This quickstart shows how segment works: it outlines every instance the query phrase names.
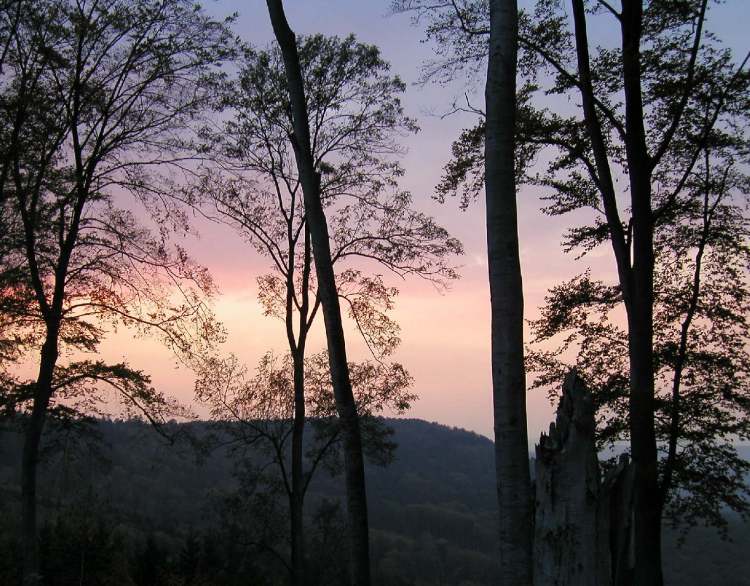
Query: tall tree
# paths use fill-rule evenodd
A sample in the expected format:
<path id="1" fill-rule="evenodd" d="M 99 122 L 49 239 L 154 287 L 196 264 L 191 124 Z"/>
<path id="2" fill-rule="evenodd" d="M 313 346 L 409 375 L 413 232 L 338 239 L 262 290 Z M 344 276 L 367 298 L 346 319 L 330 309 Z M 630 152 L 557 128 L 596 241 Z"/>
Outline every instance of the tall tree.
<path id="1" fill-rule="evenodd" d="M 449 169 L 448 176 L 438 188 L 438 198 L 455 191 L 470 169 L 478 165 L 483 171 L 479 180 L 473 182 L 461 205 L 465 207 L 484 187 L 486 206 L 488 261 L 491 302 L 491 338 L 497 494 L 499 507 L 500 581 L 504 584 L 532 584 L 532 545 L 533 501 L 531 492 L 526 413 L 523 332 L 523 291 L 519 252 L 516 193 L 516 178 L 524 153 L 519 153 L 516 144 L 517 122 L 518 9 L 516 0 L 451 2 L 439 3 L 405 0 L 394 2 L 394 10 L 415 12 L 417 19 L 428 18 L 427 36 L 437 42 L 436 50 L 442 58 L 425 66 L 423 81 L 449 81 L 465 71 L 473 82 L 486 59 L 485 110 L 472 107 L 468 100 L 465 108 L 482 117 L 481 125 L 461 137 L 471 147 L 453 152 L 457 157 L 464 155 L 457 169 Z"/>
<path id="2" fill-rule="evenodd" d="M 138 405 L 149 385 L 131 369 L 83 360 L 59 367 L 62 349 L 93 351 L 102 337 L 105 322 L 121 323 L 156 332 L 176 352 L 185 357 L 219 333 L 202 299 L 213 290 L 209 276 L 179 249 L 169 249 L 166 228 L 156 237 L 138 223 L 133 212 L 115 206 L 122 188 L 131 191 L 156 214 L 169 178 L 152 170 L 161 163 L 176 168 L 185 155 L 188 126 L 206 107 L 218 78 L 214 68 L 226 53 L 228 33 L 224 25 L 207 18 L 195 4 L 182 0 L 127 2 L 122 0 L 90 1 L 28 3 L 21 12 L 3 62 L 3 131 L 9 129 L 10 142 L 3 146 L 2 191 L 13 200 L 12 216 L 18 229 L 18 251 L 10 259 L 20 259 L 25 286 L 32 293 L 33 305 L 30 316 L 40 326 L 37 379 L 24 387 L 30 391 L 28 415 L 25 419 L 22 490 L 24 581 L 33 584 L 38 578 L 36 503 L 37 464 L 46 415 L 57 393 L 77 382 L 107 379 L 126 399 Z M 171 214 L 176 225 L 181 216 Z"/>
<path id="3" fill-rule="evenodd" d="M 358 43 L 352 36 L 342 39 L 316 35 L 298 40 L 300 66 L 308 102 L 313 158 L 321 173 L 320 194 L 331 220 L 332 254 L 339 296 L 374 357 L 380 361 L 392 353 L 398 343 L 398 325 L 387 315 L 398 289 L 387 286 L 383 276 L 362 271 L 363 264 L 381 268 L 402 278 L 412 274 L 440 284 L 456 275 L 447 258 L 462 251 L 460 244 L 428 216 L 412 209 L 411 194 L 398 189 L 397 181 L 403 171 L 396 158 L 402 151 L 396 139 L 400 133 L 417 131 L 413 121 L 404 115 L 399 97 L 405 86 L 397 76 L 391 76 L 376 47 Z M 283 61 L 277 46 L 263 51 L 247 50 L 237 83 L 228 88 L 223 103 L 233 115 L 218 132 L 207 130 L 204 134 L 216 165 L 207 171 L 203 181 L 185 193 L 186 200 L 205 215 L 234 227 L 259 253 L 270 259 L 273 273 L 258 278 L 260 298 L 266 314 L 280 319 L 284 325 L 294 373 L 294 425 L 291 435 L 292 450 L 290 487 L 292 536 L 292 566 L 297 584 L 305 578 L 302 519 L 305 478 L 302 448 L 306 414 L 305 365 L 308 338 L 320 305 L 313 264 L 310 235 L 292 143 L 293 125 Z"/>
<path id="4" fill-rule="evenodd" d="M 528 448 L 523 336 L 523 291 L 519 253 L 515 169 L 516 77 L 518 42 L 518 11 L 516 0 L 491 0 L 488 68 L 485 90 L 485 181 L 488 260 L 491 306 L 491 340 L 496 472 L 499 511 L 500 577 L 501 584 L 532 585 L 532 523 L 533 517 Z"/>
<path id="5" fill-rule="evenodd" d="M 557 152 L 546 174 L 526 173 L 524 181 L 552 188 L 548 213 L 558 214 L 589 207 L 598 215 L 593 225 L 571 229 L 565 246 L 587 250 L 609 240 L 615 257 L 619 289 L 627 316 L 628 354 L 628 431 L 636 473 L 636 583 L 661 584 L 660 538 L 661 498 L 657 483 L 657 448 L 655 432 L 654 333 L 654 231 L 677 210 L 706 145 L 737 146 L 737 137 L 746 117 L 747 57 L 738 68 L 729 51 L 704 31 L 709 1 L 693 0 L 679 3 L 623 1 L 620 12 L 608 2 L 596 2 L 589 7 L 581 0 L 572 0 L 572 23 L 563 8 L 563 1 L 539 1 L 533 14 L 521 14 L 519 39 L 525 82 L 519 90 L 519 153 L 527 160 L 545 147 Z M 460 65 L 477 63 L 477 39 L 488 34 L 486 3 L 470 0 L 446 4 L 427 30 L 431 37 L 443 41 L 441 50 Z M 477 154 L 483 141 L 482 124 L 464 134 L 454 146 L 455 159 L 447 167 L 440 193 L 447 194 L 463 189 L 464 198 L 472 197 L 486 170 Z M 586 24 L 592 19 L 601 25 L 610 17 L 619 31 L 619 42 L 598 49 L 591 58 Z M 534 105 L 533 96 L 540 91 L 581 100 L 577 115 L 565 116 Z M 541 80 L 542 71 L 552 75 Z"/>
<path id="6" fill-rule="evenodd" d="M 366 490 L 360 428 L 349 372 L 340 306 L 330 247 L 328 227 L 320 193 L 321 175 L 313 157 L 306 97 L 295 35 L 288 24 L 281 0 L 266 0 L 275 35 L 283 56 L 292 113 L 294 150 L 305 202 L 306 218 L 310 231 L 318 284 L 326 331 L 331 376 L 338 414 L 342 424 L 350 537 L 351 541 L 352 581 L 353 586 L 369 586 L 371 578 Z"/>
<path id="7" fill-rule="evenodd" d="M 704 32 L 708 0 L 684 2 L 678 12 L 667 2 L 623 1 L 621 12 L 602 2 L 601 13 L 615 18 L 620 30 L 620 47 L 600 49 L 592 66 L 587 29 L 589 15 L 582 0 L 573 0 L 573 40 L 563 30 L 564 17 L 552 7 L 546 7 L 536 27 L 544 26 L 561 51 L 562 59 L 536 51 L 557 75 L 558 87 L 578 91 L 582 105 L 581 141 L 571 150 L 571 140 L 562 141 L 565 157 L 586 169 L 556 180 L 564 207 L 571 209 L 592 204 L 591 195 L 597 195 L 593 205 L 603 212 L 604 221 L 598 223 L 598 230 L 580 230 L 572 241 L 591 244 L 609 238 L 616 262 L 619 289 L 626 312 L 629 367 L 628 424 L 635 475 L 635 583 L 661 585 L 661 533 L 662 501 L 659 488 L 657 467 L 654 326 L 655 229 L 677 210 L 676 203 L 689 193 L 687 180 L 692 176 L 704 147 L 737 123 L 736 111 L 740 77 L 734 72 L 729 53 L 720 50 Z M 629 221 L 623 221 L 613 165 L 626 177 Z M 565 58 L 572 52 L 578 74 L 569 73 Z M 573 165 L 565 161 L 557 168 L 568 172 Z M 570 41 L 571 49 L 567 56 L 563 49 Z"/>

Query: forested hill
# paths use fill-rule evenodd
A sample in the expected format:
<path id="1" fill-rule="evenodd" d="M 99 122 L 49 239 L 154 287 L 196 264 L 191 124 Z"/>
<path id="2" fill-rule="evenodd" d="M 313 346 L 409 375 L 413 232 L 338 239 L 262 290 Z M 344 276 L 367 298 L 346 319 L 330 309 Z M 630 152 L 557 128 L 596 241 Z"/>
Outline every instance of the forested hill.
<path id="1" fill-rule="evenodd" d="M 48 529 L 41 537 L 51 546 L 63 539 L 69 549 L 55 553 L 63 560 L 57 584 L 63 585 L 65 570 L 80 554 L 74 544 L 95 535 L 99 542 L 112 544 L 111 560 L 100 552 L 98 559 L 111 584 L 189 584 L 275 584 L 271 577 L 284 571 L 264 549 L 266 543 L 283 552 L 284 503 L 264 496 L 249 474 L 242 475 L 241 456 L 226 449 L 196 450 L 209 429 L 202 423 L 174 425 L 169 431 L 182 439 L 170 444 L 143 423 L 102 421 L 95 425 L 101 439 L 80 441 L 61 436 L 53 452 L 62 455 L 46 461 L 42 472 L 40 496 Z M 485 436 L 418 420 L 390 420 L 397 448 L 395 459 L 388 467 L 367 466 L 375 571 L 382 585 L 476 585 L 493 583 L 495 494 L 492 444 Z M 750 585 L 750 527 L 731 517 L 729 527 L 730 542 L 722 542 L 712 530 L 698 528 L 689 533 L 685 545 L 677 550 L 675 533 L 667 533 L 666 568 L 668 583 L 732 586 Z M 331 571 L 342 534 L 343 514 L 334 504 L 343 494 L 343 479 L 322 467 L 310 486 L 308 502 L 312 565 L 319 564 L 318 572 Z M 0 444 L 0 527 L 1 537 L 0 582 L 11 574 L 18 495 L 18 461 L 20 446 L 17 436 L 5 433 Z M 199 573 L 204 568 L 204 582 L 184 578 L 185 572 Z M 259 455 L 247 452 L 244 461 L 259 462 Z M 91 584 L 95 584 L 95 561 L 91 567 Z M 66 519 L 63 529 L 51 519 Z M 240 563 L 237 554 L 232 548 L 243 549 Z"/>

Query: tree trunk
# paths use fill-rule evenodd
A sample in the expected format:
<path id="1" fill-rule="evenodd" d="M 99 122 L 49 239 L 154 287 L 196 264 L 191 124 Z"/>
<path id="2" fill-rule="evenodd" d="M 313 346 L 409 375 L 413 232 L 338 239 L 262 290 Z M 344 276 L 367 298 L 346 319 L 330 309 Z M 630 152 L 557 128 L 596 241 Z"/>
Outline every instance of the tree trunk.
<path id="1" fill-rule="evenodd" d="M 551 424 L 548 435 L 542 434 L 536 450 L 536 504 L 534 534 L 534 586 L 606 586 L 611 582 L 610 562 L 609 513 L 605 495 L 601 487 L 599 465 L 595 441 L 595 411 L 592 396 L 574 370 L 565 379 L 555 422 Z"/>
<path id="2" fill-rule="evenodd" d="M 291 537 L 291 549 L 293 581 L 294 586 L 305 586 L 305 546 L 303 517 L 304 507 L 303 442 L 305 419 L 304 388 L 304 355 L 301 351 L 294 354 L 294 417 L 292 435 L 292 491 L 290 497 Z"/>
<path id="3" fill-rule="evenodd" d="M 364 468 L 359 422 L 349 374 L 341 313 L 330 250 L 328 228 L 320 196 L 320 175 L 315 169 L 311 148 L 308 116 L 295 36 L 286 19 L 281 0 L 266 0 L 272 25 L 284 59 L 291 105 L 294 134 L 292 138 L 304 196 L 306 216 L 311 236 L 319 291 L 325 324 L 333 390 L 342 430 L 351 550 L 351 585 L 356 586 L 370 586 L 368 521 Z"/>
<path id="4" fill-rule="evenodd" d="M 500 584 L 529 586 L 532 582 L 532 508 L 526 416 L 523 340 L 523 299 L 518 240 L 514 154 L 515 147 L 516 77 L 518 33 L 516 0 L 492 0 L 490 4 L 490 40 L 488 69 L 485 92 L 486 106 L 486 145 L 485 149 L 487 236 L 489 277 L 491 300 L 491 339 L 497 493 L 499 506 Z"/>
<path id="5" fill-rule="evenodd" d="M 58 356 L 58 327 L 48 328 L 47 336 L 41 352 L 39 373 L 34 389 L 32 411 L 26 423 L 22 459 L 21 483 L 22 513 L 22 579 L 24 586 L 32 586 L 40 583 L 37 532 L 37 501 L 36 496 L 39 449 L 47 410 L 52 393 L 52 383 L 54 370 Z"/>
<path id="6" fill-rule="evenodd" d="M 616 466 L 609 470 L 602 483 L 601 494 L 601 510 L 606 512 L 608 520 L 610 563 L 613 586 L 633 586 L 634 548 L 633 508 L 634 468 L 627 455 L 622 454 Z"/>
<path id="7" fill-rule="evenodd" d="M 592 397 L 581 379 L 573 371 L 566 376 L 555 422 L 550 425 L 549 434 L 542 434 L 536 450 L 536 503 L 534 533 L 534 586 L 634 586 L 633 577 L 634 558 L 633 501 L 634 468 L 625 454 L 621 456 L 619 462 L 601 479 L 595 439 L 595 411 Z"/>
<path id="8" fill-rule="evenodd" d="M 623 4 L 621 19 L 623 54 L 623 73 L 626 119 L 626 147 L 632 207 L 633 241 L 632 288 L 630 298 L 626 300 L 628 319 L 630 370 L 630 431 L 634 472 L 635 534 L 635 559 L 634 582 L 640 586 L 661 586 L 663 582 L 661 568 L 661 504 L 659 495 L 656 440 L 655 436 L 653 326 L 653 276 L 654 270 L 652 198 L 651 189 L 651 163 L 646 143 L 641 86 L 640 46 L 643 11 L 641 0 L 625 0 Z"/>
<path id="9" fill-rule="evenodd" d="M 583 0 L 572 0 L 581 92 L 588 132 L 596 159 L 601 191 L 628 321 L 629 364 L 630 368 L 629 401 L 630 431 L 634 473 L 635 524 L 635 583 L 641 586 L 661 586 L 661 507 L 658 488 L 657 459 L 654 419 L 653 322 L 653 217 L 651 199 L 651 161 L 646 142 L 641 84 L 640 44 L 643 13 L 642 0 L 623 0 L 621 16 L 622 53 L 625 111 L 625 138 L 632 218 L 632 259 L 619 216 L 605 145 L 595 109 L 589 63 L 585 8 Z"/>

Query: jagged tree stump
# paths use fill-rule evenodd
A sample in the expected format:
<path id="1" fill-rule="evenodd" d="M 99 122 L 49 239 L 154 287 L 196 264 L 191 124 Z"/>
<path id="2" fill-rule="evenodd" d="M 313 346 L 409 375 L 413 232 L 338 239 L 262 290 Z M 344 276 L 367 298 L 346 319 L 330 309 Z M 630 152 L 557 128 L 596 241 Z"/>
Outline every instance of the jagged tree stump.
<path id="1" fill-rule="evenodd" d="M 609 498 L 602 489 L 595 439 L 595 417 L 592 396 L 574 370 L 565 379 L 555 422 L 551 424 L 548 434 L 542 434 L 536 450 L 536 500 L 534 550 L 534 586 L 606 586 L 612 583 L 610 558 Z"/>

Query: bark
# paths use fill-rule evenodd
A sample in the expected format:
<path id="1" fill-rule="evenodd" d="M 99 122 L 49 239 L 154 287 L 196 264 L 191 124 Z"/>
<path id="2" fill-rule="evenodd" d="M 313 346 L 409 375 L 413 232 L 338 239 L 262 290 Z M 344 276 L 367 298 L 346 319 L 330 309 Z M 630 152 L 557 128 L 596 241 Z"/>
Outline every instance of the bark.
<path id="1" fill-rule="evenodd" d="M 534 586 L 633 586 L 634 547 L 633 528 L 634 469 L 626 454 L 601 478 L 595 439 L 595 410 L 592 396 L 581 379 L 573 371 L 566 376 L 555 422 L 551 424 L 549 434 L 543 434 L 536 449 L 535 476 L 536 506 L 534 532 Z"/>
<path id="2" fill-rule="evenodd" d="M 536 500 L 534 544 L 534 586 L 604 586 L 610 582 L 609 512 L 605 493 L 602 489 L 595 439 L 594 399 L 574 370 L 566 376 L 555 422 L 550 425 L 549 434 L 542 434 L 536 450 Z"/>
<path id="3" fill-rule="evenodd" d="M 611 583 L 615 586 L 632 586 L 633 567 L 635 562 L 634 543 L 633 510 L 634 486 L 634 468 L 630 462 L 628 456 L 624 454 L 620 458 L 618 464 L 608 472 L 602 484 L 600 510 L 604 511 L 607 515 L 609 538 L 609 561 L 611 569 Z"/>
<path id="4" fill-rule="evenodd" d="M 21 481 L 22 517 L 22 579 L 24 586 L 32 586 L 40 583 L 37 532 L 37 501 L 36 497 L 39 450 L 47 410 L 52 393 L 52 381 L 58 354 L 58 344 L 59 326 L 53 325 L 48 328 L 46 339 L 41 352 L 39 373 L 35 384 L 32 411 L 26 423 L 22 459 Z"/>
<path id="5" fill-rule="evenodd" d="M 652 199 L 651 188 L 651 163 L 646 143 L 641 85 L 640 45 L 643 7 L 640 0 L 624 1 L 621 19 L 623 46 L 623 73 L 626 120 L 626 147 L 632 207 L 633 245 L 632 296 L 626 306 L 628 318 L 630 365 L 630 434 L 634 469 L 635 539 L 635 560 L 634 581 L 640 586 L 661 586 L 663 582 L 661 568 L 661 505 L 658 486 L 657 453 L 654 418 L 653 321 L 653 278 L 654 268 Z"/>
<path id="6" fill-rule="evenodd" d="M 291 550 L 293 581 L 294 586 L 304 586 L 305 580 L 305 546 L 303 517 L 304 509 L 303 440 L 305 420 L 304 385 L 304 352 L 298 350 L 294 357 L 294 417 L 292 435 L 292 488 L 290 498 L 291 536 Z"/>
<path id="7" fill-rule="evenodd" d="M 272 25 L 283 56 L 291 104 L 294 133 L 292 140 L 304 195 L 306 215 L 311 237 L 319 291 L 325 324 L 333 390 L 342 430 L 351 550 L 351 582 L 353 586 L 369 586 L 370 582 L 368 522 L 364 466 L 359 422 L 349 374 L 341 313 L 331 255 L 327 223 L 320 197 L 320 175 L 315 169 L 311 148 L 308 116 L 295 36 L 288 24 L 281 0 L 267 0 Z"/>
<path id="8" fill-rule="evenodd" d="M 518 240 L 514 154 L 516 74 L 518 37 L 517 0 L 495 0 L 490 3 L 490 33 L 488 71 L 485 91 L 486 107 L 486 144 L 485 148 L 487 236 L 489 277 L 491 300 L 491 332 L 496 474 L 499 511 L 500 583 L 506 586 L 532 584 L 532 511 L 526 419 L 524 356 L 523 351 L 523 299 Z"/>

